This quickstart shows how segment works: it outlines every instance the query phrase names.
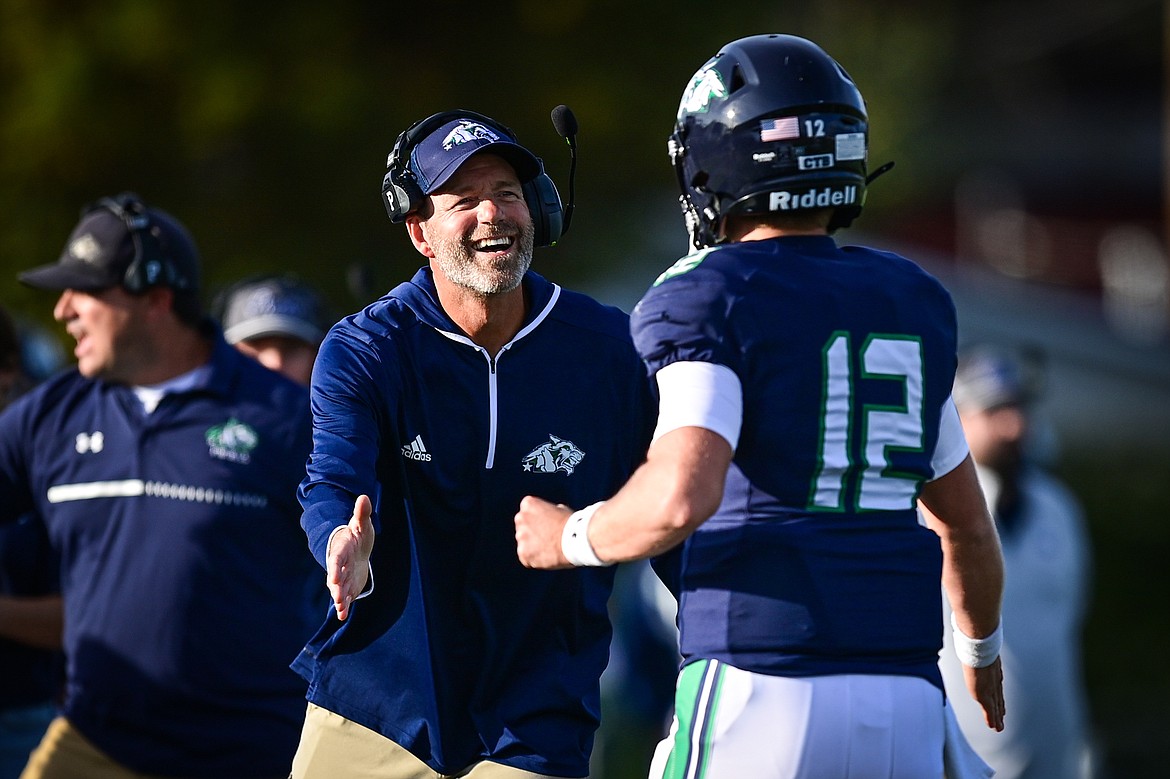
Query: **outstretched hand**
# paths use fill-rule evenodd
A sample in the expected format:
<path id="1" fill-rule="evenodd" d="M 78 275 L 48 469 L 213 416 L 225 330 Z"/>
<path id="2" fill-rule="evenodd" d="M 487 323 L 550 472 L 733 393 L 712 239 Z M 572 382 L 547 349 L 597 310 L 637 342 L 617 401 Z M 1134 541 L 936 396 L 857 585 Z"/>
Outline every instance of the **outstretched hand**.
<path id="1" fill-rule="evenodd" d="M 518 558 L 525 567 L 544 569 L 572 567 L 562 551 L 561 541 L 565 523 L 572 511 L 564 504 L 554 504 L 533 496 L 525 496 L 514 519 Z"/>
<path id="2" fill-rule="evenodd" d="M 364 589 L 369 579 L 369 561 L 375 537 L 372 520 L 372 504 L 367 495 L 360 495 L 355 502 L 353 514 L 347 525 L 335 531 L 330 540 L 326 555 L 327 559 L 327 583 L 339 620 L 344 620 L 348 617 L 351 604 Z"/>

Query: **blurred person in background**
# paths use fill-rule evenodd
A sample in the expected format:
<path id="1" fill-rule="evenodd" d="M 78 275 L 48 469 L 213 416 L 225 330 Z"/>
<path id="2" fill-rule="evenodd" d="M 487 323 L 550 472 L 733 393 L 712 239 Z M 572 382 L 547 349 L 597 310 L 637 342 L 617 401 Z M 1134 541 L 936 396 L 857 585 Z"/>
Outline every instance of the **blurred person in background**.
<path id="1" fill-rule="evenodd" d="M 1003 647 L 1004 691 L 1011 713 L 1001 734 L 987 730 L 975 702 L 958 693 L 964 689 L 962 671 L 948 631 L 941 659 L 944 680 L 961 727 L 975 750 L 996 770 L 997 779 L 1086 779 L 1094 775 L 1087 702 L 1081 666 L 1081 640 L 1091 589 L 1091 548 L 1081 506 L 1067 488 L 1045 471 L 1037 456 L 1038 440 L 1033 420 L 1042 382 L 1040 362 L 1015 351 L 994 345 L 977 345 L 961 352 L 953 394 L 986 498 L 998 528 L 1005 561 L 1006 578 L 1002 609 L 1005 632 Z"/>
<path id="2" fill-rule="evenodd" d="M 305 685 L 287 666 L 320 619 L 320 578 L 298 526 L 296 487 L 303 474 L 311 436 L 306 389 L 247 358 L 226 342 L 201 305 L 199 253 L 186 229 L 170 215 L 127 193 L 98 201 L 85 208 L 57 261 L 20 274 L 22 284 L 58 293 L 53 315 L 75 342 L 76 367 L 45 380 L 0 413 L 0 524 L 15 522 L 32 510 L 43 523 L 61 564 L 66 681 L 62 707 L 22 772 L 23 779 L 146 779 L 157 777 L 257 779 L 286 777 L 303 719 Z"/>
<path id="3" fill-rule="evenodd" d="M 13 524 L 0 524 L 0 706 L 0 779 L 17 779 L 55 714 L 62 683 L 61 653 L 63 605 L 60 595 L 58 564 L 43 524 L 32 514 L 26 514 Z M 0 410 L 28 390 L 34 382 L 25 366 L 22 335 L 7 312 L 0 307 Z"/>
<path id="4" fill-rule="evenodd" d="M 24 363 L 22 337 L 12 317 L 4 308 L 0 306 L 0 410 L 29 389 L 33 382 L 25 370 Z"/>
<path id="5" fill-rule="evenodd" d="M 249 278 L 236 283 L 217 296 L 212 312 L 222 325 L 225 339 L 243 353 L 254 358 L 270 369 L 279 372 L 305 386 L 309 386 L 313 366 L 320 343 L 332 323 L 323 297 L 307 284 L 291 276 L 268 275 Z"/>

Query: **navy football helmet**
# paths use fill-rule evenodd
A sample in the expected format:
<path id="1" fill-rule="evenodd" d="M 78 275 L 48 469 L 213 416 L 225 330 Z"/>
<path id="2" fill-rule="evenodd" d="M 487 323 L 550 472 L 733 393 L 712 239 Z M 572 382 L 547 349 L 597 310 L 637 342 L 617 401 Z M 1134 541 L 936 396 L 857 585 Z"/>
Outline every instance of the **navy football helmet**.
<path id="1" fill-rule="evenodd" d="M 815 43 L 793 35 L 754 35 L 727 44 L 696 73 L 683 94 L 668 150 L 682 189 L 680 201 L 693 246 L 697 249 L 718 244 L 722 219 L 728 215 L 834 207 L 830 230 L 848 226 L 862 211 L 867 181 L 868 121 L 864 99 L 845 70 Z"/>

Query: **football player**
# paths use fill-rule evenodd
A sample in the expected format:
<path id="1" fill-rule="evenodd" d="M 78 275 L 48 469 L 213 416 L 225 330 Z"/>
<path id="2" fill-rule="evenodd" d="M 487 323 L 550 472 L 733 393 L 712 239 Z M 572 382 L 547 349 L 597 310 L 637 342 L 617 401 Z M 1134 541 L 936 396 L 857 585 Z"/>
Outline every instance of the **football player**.
<path id="1" fill-rule="evenodd" d="M 903 256 L 863 247 L 838 245 L 832 234 L 859 216 L 870 176 L 867 169 L 868 118 L 863 97 L 846 71 L 816 44 L 790 35 L 757 35 L 727 44 L 695 74 L 683 95 L 669 149 L 681 188 L 681 204 L 694 251 L 659 276 L 631 315 L 635 344 L 661 390 L 659 420 L 647 461 L 612 499 L 574 511 L 526 497 L 515 520 L 520 559 L 531 567 L 595 566 L 677 551 L 682 667 L 677 681 L 675 726 L 657 751 L 652 777 L 940 777 L 943 772 L 948 717 L 937 660 L 942 641 L 940 577 L 952 600 L 970 689 L 991 728 L 1001 729 L 1004 709 L 998 653 L 1003 572 L 1000 548 L 950 394 L 956 363 L 956 315 L 950 296 L 938 281 Z M 950 740 L 950 776 L 959 775 L 959 758 L 984 768 L 960 737 Z M 938 516 L 929 529 L 918 522 L 919 498 Z"/>

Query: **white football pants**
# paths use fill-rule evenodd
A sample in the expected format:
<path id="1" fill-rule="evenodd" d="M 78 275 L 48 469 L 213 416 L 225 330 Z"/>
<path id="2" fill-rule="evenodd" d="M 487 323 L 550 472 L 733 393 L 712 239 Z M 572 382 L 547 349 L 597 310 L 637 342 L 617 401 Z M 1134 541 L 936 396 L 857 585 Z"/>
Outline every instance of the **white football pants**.
<path id="1" fill-rule="evenodd" d="M 794 678 L 751 673 L 711 659 L 687 664 L 680 673 L 676 693 L 676 712 L 669 736 L 658 745 L 650 770 L 650 779 L 836 779 L 940 779 L 943 775 L 944 731 L 944 700 L 941 690 L 919 677 L 884 675 L 840 675 Z"/>

